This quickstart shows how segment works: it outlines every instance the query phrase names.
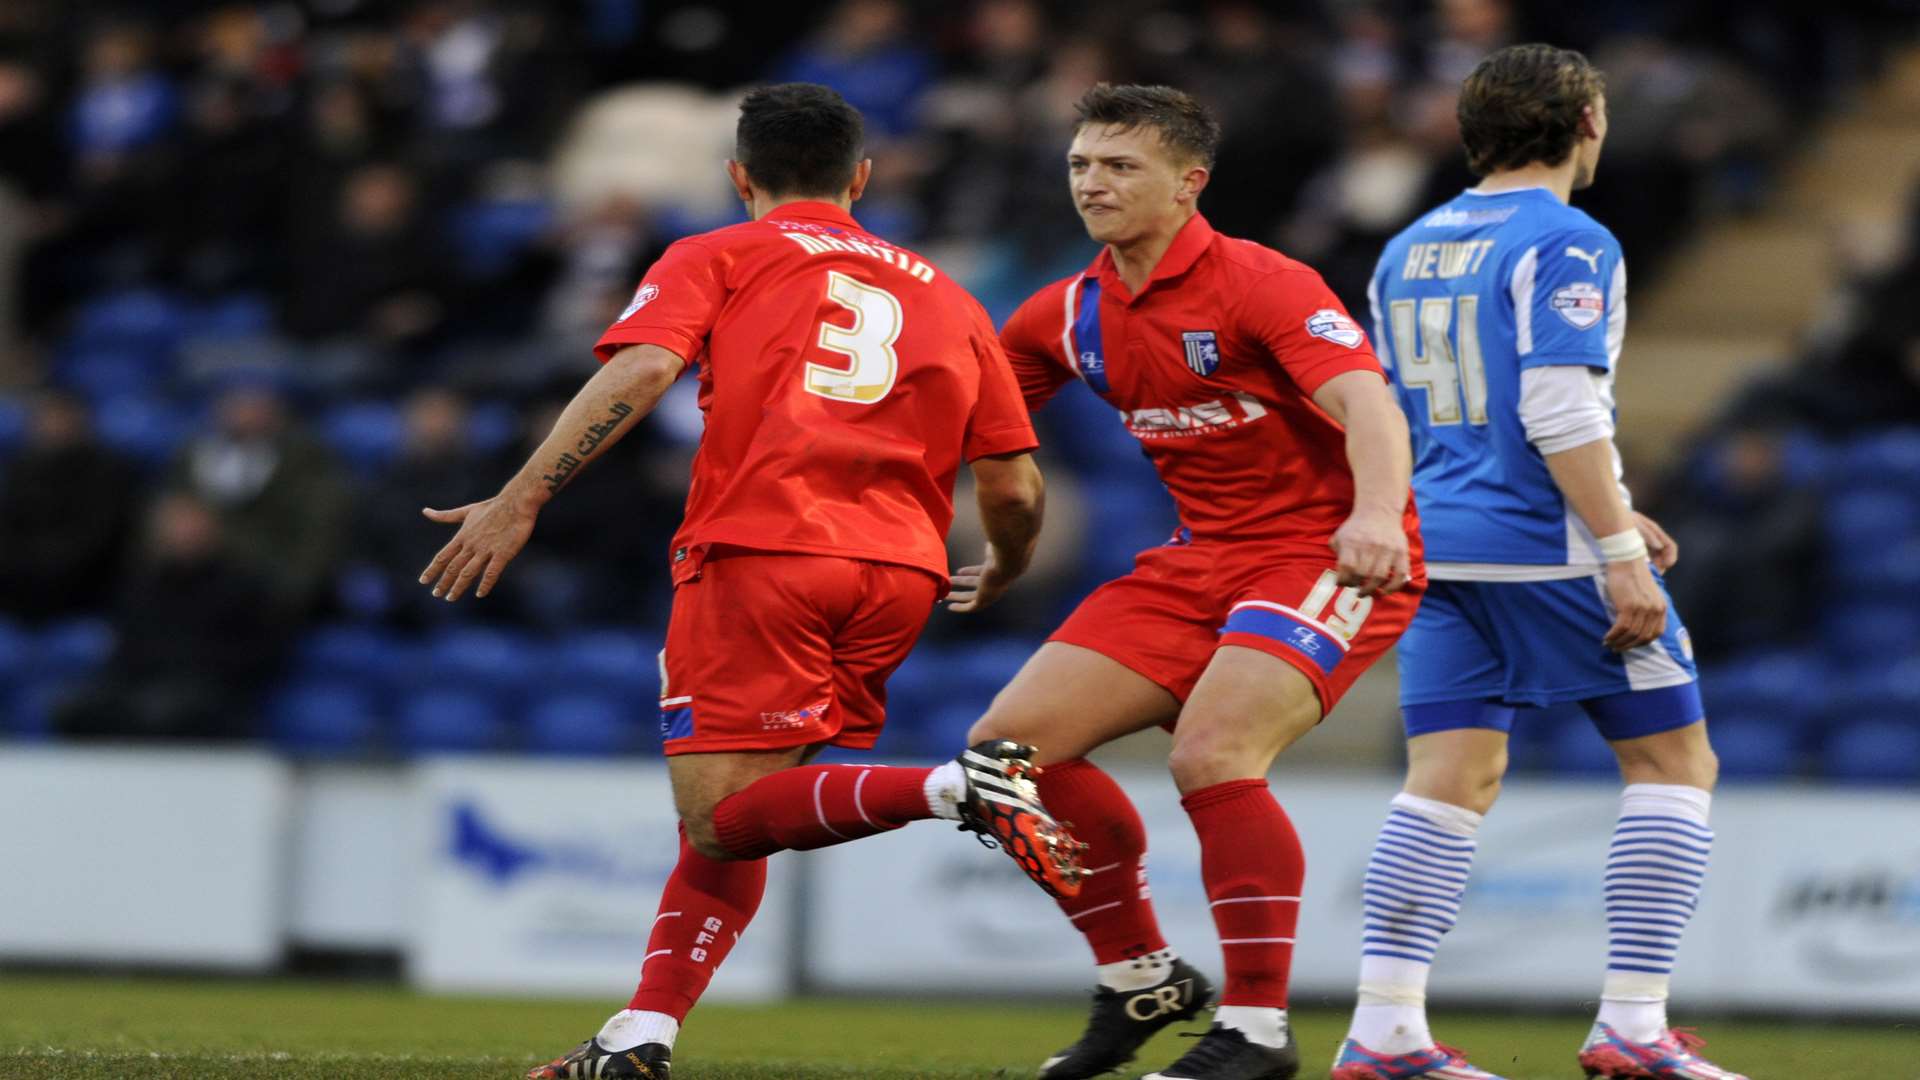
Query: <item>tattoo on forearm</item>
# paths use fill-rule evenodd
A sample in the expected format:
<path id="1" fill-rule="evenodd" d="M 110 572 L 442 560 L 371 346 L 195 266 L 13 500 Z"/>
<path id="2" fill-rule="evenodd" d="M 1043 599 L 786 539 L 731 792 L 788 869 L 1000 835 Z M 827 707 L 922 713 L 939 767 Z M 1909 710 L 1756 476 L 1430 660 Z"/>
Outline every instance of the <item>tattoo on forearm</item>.
<path id="1" fill-rule="evenodd" d="M 541 477 L 550 493 L 557 493 L 634 411 L 628 403 L 617 401 L 610 406 L 608 419 L 589 426 L 572 451 L 565 452 L 555 461 L 552 472 Z"/>

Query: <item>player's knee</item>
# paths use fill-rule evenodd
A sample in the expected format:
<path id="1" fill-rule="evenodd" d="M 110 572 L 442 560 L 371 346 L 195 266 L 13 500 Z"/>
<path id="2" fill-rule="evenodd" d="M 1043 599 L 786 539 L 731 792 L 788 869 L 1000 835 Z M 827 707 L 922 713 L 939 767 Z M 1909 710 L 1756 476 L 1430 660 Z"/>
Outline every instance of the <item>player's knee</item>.
<path id="1" fill-rule="evenodd" d="M 724 861 L 734 860 L 738 858 L 722 846 L 717 836 L 712 809 L 701 812 L 682 815 L 682 822 L 687 842 L 695 851 L 709 859 Z"/>
<path id="2" fill-rule="evenodd" d="M 1249 755 L 1219 741 L 1194 737 L 1182 739 L 1177 736 L 1168 758 L 1169 769 L 1179 791 L 1186 794 L 1229 781 L 1264 775 L 1264 767 L 1251 759 Z"/>

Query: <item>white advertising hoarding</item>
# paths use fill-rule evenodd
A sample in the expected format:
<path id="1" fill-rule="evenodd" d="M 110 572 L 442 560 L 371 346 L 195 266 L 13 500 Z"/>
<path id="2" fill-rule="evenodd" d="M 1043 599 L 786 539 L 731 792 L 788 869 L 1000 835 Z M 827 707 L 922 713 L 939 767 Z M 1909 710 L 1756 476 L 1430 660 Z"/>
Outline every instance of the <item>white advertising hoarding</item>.
<path id="1" fill-rule="evenodd" d="M 1920 796 L 1735 786 L 1716 796 L 1714 865 L 1675 972 L 1676 1009 L 1746 1007 L 1821 1012 L 1920 1012 L 1920 833 L 1887 827 L 1890 821 L 1920 822 Z M 1092 985 L 1091 955 L 1057 910 L 1002 856 L 919 824 L 893 834 L 819 852 L 809 889 L 806 976 L 811 983 L 835 991 L 1069 992 Z M 1617 788 L 1603 783 L 1511 783 L 1482 830 L 1474 874 L 1457 927 L 1441 947 L 1431 987 L 1435 1001 L 1581 1003 L 1596 998 L 1607 949 L 1601 877 L 1616 808 Z M 1271 785 L 1300 830 L 1308 863 L 1294 967 L 1295 1001 L 1351 1000 L 1361 934 L 1360 886 L 1377 827 L 1396 788 L 1393 779 L 1370 773 L 1344 778 L 1274 779 Z M 1117 774 L 1147 821 L 1154 902 L 1170 944 L 1218 976 L 1221 958 L 1200 880 L 1197 842 L 1166 774 L 1142 770 Z"/>
<path id="2" fill-rule="evenodd" d="M 240 750 L 230 752 L 3 747 L 0 755 L 0 958 L 128 964 L 190 965 L 263 970 L 280 962 L 285 937 L 285 853 L 291 787 L 286 766 L 270 753 Z"/>
<path id="3" fill-rule="evenodd" d="M 658 899 L 678 856 L 677 822 L 665 769 L 654 763 L 610 764 L 445 758 L 428 762 L 416 771 L 419 877 L 407 971 L 416 985 L 429 990 L 540 993 L 626 999 L 636 983 Z M 711 985 L 708 1000 L 754 1000 L 779 996 L 789 991 L 793 895 L 790 853 L 773 856 L 766 896 L 755 918 Z"/>

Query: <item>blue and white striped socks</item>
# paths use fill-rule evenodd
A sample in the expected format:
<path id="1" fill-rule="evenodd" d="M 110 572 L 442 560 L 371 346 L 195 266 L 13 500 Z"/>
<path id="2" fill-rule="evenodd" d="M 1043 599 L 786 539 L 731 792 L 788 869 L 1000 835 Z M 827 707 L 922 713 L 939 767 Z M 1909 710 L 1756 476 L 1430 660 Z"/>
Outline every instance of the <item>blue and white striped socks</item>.
<path id="1" fill-rule="evenodd" d="M 1608 925 L 1609 954 L 1598 1019 L 1632 1042 L 1651 1042 L 1666 1031 L 1668 987 L 1680 938 L 1696 906 L 1707 867 L 1713 834 L 1708 825 L 1710 792 L 1685 785 L 1631 784 L 1624 789 L 1606 868 L 1604 892 Z"/>
<path id="2" fill-rule="evenodd" d="M 1433 957 L 1442 936 L 1453 927 L 1470 872 L 1481 815 L 1468 809 L 1402 792 L 1393 799 L 1367 868 L 1363 889 L 1365 922 L 1358 1001 L 1348 1037 L 1375 1052 L 1398 1056 L 1433 1045 L 1425 1014 L 1426 985 Z"/>

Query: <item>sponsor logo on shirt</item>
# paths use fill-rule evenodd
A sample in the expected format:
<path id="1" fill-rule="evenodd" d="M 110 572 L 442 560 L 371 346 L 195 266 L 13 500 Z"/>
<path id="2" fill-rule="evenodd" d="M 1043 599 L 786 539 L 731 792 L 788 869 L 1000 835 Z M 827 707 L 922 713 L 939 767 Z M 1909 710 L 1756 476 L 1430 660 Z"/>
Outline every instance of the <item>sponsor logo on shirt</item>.
<path id="1" fill-rule="evenodd" d="M 1227 400 L 1218 399 L 1187 405 L 1140 408 L 1120 411 L 1121 418 L 1135 437 L 1143 440 L 1184 437 L 1211 434 L 1236 428 L 1266 415 L 1268 410 L 1249 394 L 1235 392 Z"/>
<path id="2" fill-rule="evenodd" d="M 829 705 L 829 701 L 824 699 L 813 704 L 796 709 L 773 712 L 762 712 L 760 715 L 763 731 L 782 731 L 800 729 L 818 722 L 824 715 Z"/>
<path id="3" fill-rule="evenodd" d="M 1358 347 L 1365 339 L 1363 332 L 1347 315 L 1334 309 L 1320 309 L 1307 318 L 1305 325 L 1309 334 L 1351 349 Z"/>
<path id="4" fill-rule="evenodd" d="M 1575 282 L 1555 291 L 1551 296 L 1550 303 L 1553 310 L 1570 325 L 1579 330 L 1587 330 L 1600 322 L 1604 312 L 1604 299 L 1601 290 L 1594 284 L 1587 282 Z"/>
<path id="5" fill-rule="evenodd" d="M 1482 209 L 1468 210 L 1449 207 L 1437 211 L 1422 222 L 1423 226 L 1431 228 L 1456 227 L 1502 223 L 1512 217 L 1519 207 L 1510 206 L 1498 209 Z"/>
<path id="6" fill-rule="evenodd" d="M 1214 331 L 1189 331 L 1182 334 L 1186 364 L 1196 374 L 1203 377 L 1211 375 L 1218 367 L 1221 359 Z"/>
<path id="7" fill-rule="evenodd" d="M 660 290 L 657 285 L 650 283 L 643 283 L 636 292 L 630 303 L 623 311 L 617 321 L 624 321 L 631 317 L 643 308 L 660 294 Z"/>
<path id="8" fill-rule="evenodd" d="M 1587 263 L 1591 271 L 1598 276 L 1599 272 L 1598 262 L 1602 252 L 1598 250 L 1590 252 L 1573 245 L 1568 245 L 1563 253 L 1566 257 L 1577 258 Z"/>

